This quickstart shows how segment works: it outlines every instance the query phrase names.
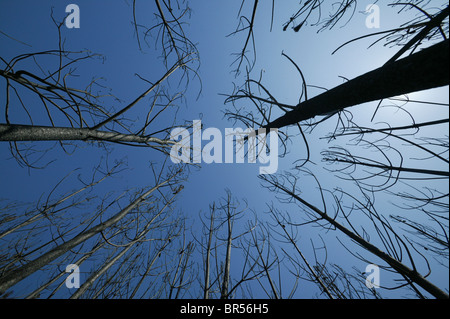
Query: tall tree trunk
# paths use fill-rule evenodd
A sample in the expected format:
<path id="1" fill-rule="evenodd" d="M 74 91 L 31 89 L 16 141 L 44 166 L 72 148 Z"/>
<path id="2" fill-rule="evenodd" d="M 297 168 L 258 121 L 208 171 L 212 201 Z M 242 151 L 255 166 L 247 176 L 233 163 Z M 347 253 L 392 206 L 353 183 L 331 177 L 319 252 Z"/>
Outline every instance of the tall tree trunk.
<path id="1" fill-rule="evenodd" d="M 164 206 L 147 224 L 141 232 L 137 235 L 135 239 L 126 245 L 124 249 L 108 262 L 100 269 L 91 275 L 83 284 L 69 299 L 79 299 L 82 295 L 94 282 L 97 279 L 107 271 L 121 258 L 132 248 L 133 248 L 135 244 L 141 242 L 144 237 L 152 230 L 151 226 L 157 217 L 160 216 L 170 203 L 172 203 L 174 198 L 176 193 Z"/>
<path id="2" fill-rule="evenodd" d="M 140 196 L 125 208 L 104 222 L 86 231 L 82 232 L 70 240 L 54 248 L 50 251 L 22 266 L 5 274 L 5 275 L 0 278 L 0 296 L 8 289 L 23 279 L 37 271 L 44 266 L 56 259 L 85 241 L 100 233 L 100 232 L 117 223 L 138 205 L 142 202 L 152 193 L 160 187 L 168 183 L 175 175 L 170 178 L 158 184 Z"/>
<path id="3" fill-rule="evenodd" d="M 123 134 L 119 133 L 95 130 L 87 128 L 58 127 L 21 125 L 12 125 L 0 124 L 0 141 L 52 141 L 75 140 L 80 140 L 84 141 L 89 140 L 95 140 L 112 142 L 133 143 L 145 144 L 154 143 L 165 145 L 171 145 L 175 142 L 168 140 L 162 140 L 158 138 L 142 136 L 131 134 Z"/>
<path id="4" fill-rule="evenodd" d="M 221 299 L 228 299 L 229 282 L 230 276 L 231 258 L 232 236 L 232 215 L 230 205 L 230 200 L 231 202 L 230 196 L 228 200 L 228 205 L 227 209 L 228 209 L 227 217 L 228 233 L 227 242 L 227 246 L 225 262 L 224 276 L 223 279 L 221 295 Z"/>
<path id="5" fill-rule="evenodd" d="M 37 289 L 35 290 L 26 297 L 26 299 L 33 299 L 38 298 L 40 297 L 40 293 L 46 289 L 52 284 L 54 283 L 62 277 L 67 275 L 65 271 L 61 272 L 56 276 L 48 282 Z M 74 262 L 75 265 L 81 266 L 82 263 L 90 257 L 96 252 L 103 247 L 106 243 L 107 242 L 103 242 L 99 243 L 91 250 L 86 254 L 81 257 Z M 64 283 L 64 280 L 50 295 L 45 298 L 51 298 L 56 292 Z M 119 232 L 118 230 L 117 233 Z"/>
<path id="6" fill-rule="evenodd" d="M 213 232 L 214 222 L 214 217 L 215 205 L 214 203 L 211 209 L 211 218 L 209 231 L 209 235 L 206 254 L 205 276 L 204 299 L 209 299 L 210 285 L 210 270 L 211 248 Z"/>
<path id="7" fill-rule="evenodd" d="M 297 195 L 292 191 L 280 184 L 265 178 L 267 182 L 289 195 L 316 213 L 321 218 L 340 231 L 353 240 L 366 250 L 380 258 L 388 264 L 400 274 L 405 276 L 428 292 L 436 298 L 441 299 L 448 299 L 449 295 L 423 277 L 423 276 L 416 271 L 411 269 L 393 257 L 382 251 L 372 244 L 339 223 L 334 218 L 327 215 L 327 214 Z"/>
<path id="8" fill-rule="evenodd" d="M 445 40 L 419 52 L 394 62 L 388 63 L 377 69 L 362 75 L 315 97 L 300 103 L 296 108 L 264 126 L 265 129 L 285 127 L 314 117 L 339 111 L 347 107 L 400 95 L 444 86 L 449 84 L 449 40 Z"/>

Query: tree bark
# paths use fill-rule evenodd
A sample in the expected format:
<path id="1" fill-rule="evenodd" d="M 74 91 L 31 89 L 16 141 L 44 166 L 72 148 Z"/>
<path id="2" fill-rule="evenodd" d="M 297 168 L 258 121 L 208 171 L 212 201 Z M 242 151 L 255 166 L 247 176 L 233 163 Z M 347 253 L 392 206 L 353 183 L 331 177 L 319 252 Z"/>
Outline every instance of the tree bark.
<path id="1" fill-rule="evenodd" d="M 362 75 L 315 97 L 298 104 L 296 108 L 264 126 L 265 129 L 276 128 L 282 128 L 319 115 L 323 115 L 339 111 L 347 107 L 404 94 L 440 87 L 449 84 L 449 40 L 445 40 L 410 56 L 387 64 L 377 69 Z"/>
<path id="2" fill-rule="evenodd" d="M 0 296 L 8 289 L 17 283 L 67 252 L 87 240 L 109 227 L 115 224 L 123 218 L 138 205 L 142 202 L 152 193 L 160 187 L 168 183 L 171 178 L 169 178 L 149 190 L 140 196 L 125 208 L 106 221 L 86 231 L 82 232 L 76 236 L 39 257 L 22 266 L 5 274 L 4 276 L 0 277 Z"/>
<path id="3" fill-rule="evenodd" d="M 213 232 L 214 222 L 214 217 L 215 205 L 214 203 L 211 209 L 211 218 L 209 231 L 209 235 L 206 254 L 205 277 L 204 298 L 205 299 L 209 299 L 210 287 L 210 266 L 211 248 Z"/>
<path id="4" fill-rule="evenodd" d="M 229 207 L 231 199 L 229 197 L 228 204 L 228 208 L 227 206 L 228 211 L 227 216 L 228 234 L 227 241 L 227 246 L 224 269 L 224 275 L 223 279 L 221 295 L 221 299 L 228 299 L 229 291 L 230 270 L 231 264 L 231 257 L 232 235 L 232 223 L 233 225 L 232 217 L 233 217 L 230 211 L 230 207 Z"/>
<path id="5" fill-rule="evenodd" d="M 433 284 L 416 271 L 411 269 L 396 259 L 384 252 L 374 245 L 364 239 L 339 223 L 334 218 L 329 216 L 324 212 L 306 201 L 282 185 L 266 179 L 265 180 L 277 188 L 289 195 L 313 211 L 324 220 L 346 235 L 366 250 L 383 260 L 399 273 L 405 276 L 438 299 L 449 299 L 449 295 L 438 287 Z"/>
<path id="6" fill-rule="evenodd" d="M 147 224 L 141 232 L 137 235 L 135 239 L 126 245 L 125 245 L 124 249 L 108 262 L 100 269 L 91 275 L 83 284 L 69 299 L 77 299 L 81 297 L 86 291 L 94 282 L 96 280 L 107 271 L 121 258 L 132 248 L 133 248 L 135 244 L 140 242 L 152 229 L 150 226 L 152 225 L 156 218 L 160 216 L 163 212 L 173 200 L 176 195 L 176 193 L 158 213 L 154 216 L 152 218 Z"/>
<path id="7" fill-rule="evenodd" d="M 163 140 L 158 138 L 142 136 L 131 134 L 124 134 L 113 132 L 102 131 L 85 128 L 57 127 L 22 125 L 12 125 L 0 124 L 0 141 L 52 141 L 75 140 L 80 140 L 84 141 L 91 140 L 95 140 L 113 142 L 131 143 L 144 144 L 155 143 L 163 145 L 168 144 L 166 145 L 174 144 L 174 142 L 169 140 Z"/>

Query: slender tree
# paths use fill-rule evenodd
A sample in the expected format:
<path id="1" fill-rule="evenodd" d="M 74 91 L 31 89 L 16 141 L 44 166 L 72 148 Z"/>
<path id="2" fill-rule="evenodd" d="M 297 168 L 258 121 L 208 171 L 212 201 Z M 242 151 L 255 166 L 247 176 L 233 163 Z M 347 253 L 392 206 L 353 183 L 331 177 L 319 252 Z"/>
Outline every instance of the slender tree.
<path id="1" fill-rule="evenodd" d="M 100 223 L 81 232 L 69 240 L 66 241 L 62 244 L 55 247 L 49 251 L 21 266 L 10 270 L 3 274 L 0 280 L 0 292 L 3 293 L 8 289 L 23 279 L 37 271 L 44 266 L 73 249 L 97 235 L 101 235 L 102 232 L 115 225 L 125 218 L 131 212 L 143 202 L 154 192 L 166 185 L 170 185 L 171 181 L 181 172 L 177 172 L 165 179 L 160 181 L 153 187 L 143 192 L 128 204 L 125 208 L 120 210 L 112 216 L 103 222 Z"/>
<path id="2" fill-rule="evenodd" d="M 5 122 L 0 124 L 0 141 L 10 142 L 11 152 L 20 163 L 32 166 L 33 161 L 28 159 L 30 146 L 19 142 L 30 141 L 57 141 L 63 148 L 67 141 L 91 141 L 117 143 L 131 145 L 147 146 L 166 153 L 171 144 L 169 137 L 170 129 L 175 125 L 177 104 L 182 100 L 192 73 L 196 74 L 198 63 L 198 53 L 195 47 L 186 36 L 182 28 L 184 16 L 189 7 L 178 11 L 172 6 L 177 4 L 164 1 L 155 1 L 155 5 L 160 21 L 149 29 L 162 29 L 162 55 L 166 71 L 159 76 L 150 79 L 144 75 L 136 74 L 140 81 L 148 84 L 147 88 L 141 92 L 136 92 L 136 97 L 124 106 L 117 106 L 119 99 L 101 90 L 102 86 L 99 79 L 92 80 L 84 87 L 73 87 L 75 66 L 89 60 L 103 58 L 98 54 L 94 54 L 88 51 L 70 51 L 65 49 L 65 42 L 61 30 L 64 26 L 64 20 L 59 23 L 51 13 L 51 17 L 58 32 L 58 48 L 45 51 L 20 54 L 9 60 L 1 57 L 0 75 L 5 81 L 4 91 L 6 98 L 2 108 Z M 151 108 L 133 114 L 141 114 L 141 121 L 135 115 L 131 118 L 127 116 L 133 110 L 140 109 L 149 97 Z M 136 28 L 139 47 L 143 51 L 140 40 L 142 31 L 137 29 L 136 6 L 140 5 L 133 1 L 133 18 Z M 167 122 L 165 127 L 160 123 L 156 124 L 165 113 L 173 114 L 174 122 Z M 171 78 L 180 83 L 172 91 L 167 88 Z M 28 124 L 18 118 L 22 108 L 28 118 Z M 170 19 L 164 15 L 164 11 L 170 12 Z M 40 117 L 44 113 L 48 119 Z M 179 11 L 179 18 L 174 16 Z M 172 58 L 174 50 L 177 54 Z"/>
<path id="3" fill-rule="evenodd" d="M 156 47 L 160 49 L 163 67 L 159 74 L 149 76 L 142 70 L 135 74 L 137 79 L 147 87 L 140 91 L 136 91 L 130 101 L 123 103 L 102 85 L 101 79 L 86 80 L 84 74 L 78 82 L 75 67 L 104 57 L 87 51 L 70 51 L 66 49 L 66 39 L 62 37 L 65 18 L 58 21 L 51 10 L 51 18 L 58 33 L 57 48 L 44 51 L 21 53 L 10 59 L 5 56 L 0 57 L 0 76 L 4 81 L 3 91 L 5 97 L 3 106 L 4 122 L 0 124 L 0 141 L 9 143 L 11 152 L 18 162 L 29 168 L 36 168 L 40 159 L 36 151 L 53 151 L 53 147 L 48 148 L 48 141 L 55 141 L 68 153 L 68 148 L 86 143 L 96 144 L 105 147 L 106 167 L 96 167 L 90 182 L 80 179 L 81 186 L 57 197 L 64 179 L 51 191 L 44 203 L 38 202 L 35 209 L 19 212 L 22 208 L 9 203 L 5 207 L 17 211 L 2 215 L 0 233 L 2 244 L 0 266 L 0 293 L 4 296 L 14 295 L 14 285 L 39 272 L 45 272 L 39 286 L 24 292 L 28 298 L 57 297 L 67 274 L 59 265 L 74 263 L 79 266 L 88 264 L 94 267 L 91 275 L 72 298 L 122 297 L 149 296 L 154 292 L 141 288 L 153 278 L 160 278 L 167 273 L 162 268 L 172 269 L 172 259 L 163 265 L 161 255 L 177 249 L 181 220 L 173 211 L 172 206 L 177 194 L 182 190 L 183 167 L 169 165 L 168 150 L 174 143 L 170 138 L 170 129 L 183 123 L 177 123 L 177 109 L 198 66 L 198 51 L 186 36 L 183 29 L 190 9 L 179 1 L 156 0 L 151 6 L 157 17 L 155 24 L 143 29 L 142 18 L 136 8 L 145 3 L 132 1 L 132 13 L 138 47 L 144 53 L 151 45 L 148 41 L 151 36 L 156 40 Z M 154 169 L 149 172 L 154 178 L 154 185 L 141 190 L 118 190 L 107 192 L 101 197 L 102 187 L 110 187 L 111 176 L 123 171 L 117 166 L 108 170 L 110 149 L 107 144 L 119 144 L 127 146 L 143 146 L 163 153 L 163 157 L 153 157 L 159 162 L 151 167 L 159 167 L 160 171 Z M 158 289 L 163 281 L 157 279 L 152 289 Z M 130 282 L 117 280 L 122 275 L 128 278 Z M 149 263 L 142 263 L 145 258 Z"/>
<path id="4" fill-rule="evenodd" d="M 228 118 L 254 128 L 279 128 L 292 143 L 284 143 L 287 152 L 299 148 L 297 135 L 304 144 L 305 155 L 301 158 L 294 158 L 294 167 L 275 176 L 262 176 L 263 184 L 286 195 L 289 203 L 296 202 L 311 220 L 304 222 L 286 223 L 281 217 L 275 219 L 280 236 L 294 247 L 299 259 L 289 259 L 291 264 L 303 268 L 327 297 L 370 296 L 378 298 L 382 295 L 358 289 L 341 289 L 326 277 L 333 273 L 342 275 L 345 270 L 339 266 L 311 265 L 299 246 L 291 240 L 283 225 L 292 229 L 316 223 L 327 229 L 336 229 L 387 264 L 387 268 L 401 276 L 403 285 L 385 287 L 391 290 L 409 287 L 417 297 L 427 298 L 425 291 L 435 298 L 448 298 L 448 293 L 441 289 L 439 283 L 428 280 L 428 276 L 434 266 L 430 265 L 431 255 L 442 265 L 448 264 L 448 259 L 443 251 L 448 250 L 448 187 L 440 183 L 448 180 L 448 117 L 436 112 L 440 118 L 429 119 L 410 110 L 410 105 L 418 105 L 427 109 L 427 114 L 434 114 L 433 109 L 448 107 L 448 103 L 437 101 L 426 101 L 410 98 L 408 94 L 447 86 L 449 82 L 448 65 L 448 3 L 433 7 L 427 1 L 390 1 L 383 10 L 395 10 L 400 15 L 409 15 L 409 21 L 395 28 L 367 34 L 345 42 L 333 52 L 366 38 L 375 38 L 371 47 L 382 42 L 393 49 L 392 57 L 376 69 L 352 79 L 347 79 L 340 85 L 313 96 L 308 89 L 319 87 L 306 82 L 305 70 L 280 49 L 282 56 L 290 61 L 298 73 L 302 84 L 298 102 L 282 104 L 263 81 L 262 72 L 255 73 L 257 43 L 253 42 L 253 50 L 244 50 L 240 56 L 238 70 L 244 70 L 243 62 L 247 61 L 241 84 L 226 98 Z M 297 11 L 280 28 L 300 33 L 307 28 L 317 28 L 321 33 L 351 21 L 357 11 L 358 1 L 339 1 L 331 7 L 325 1 L 311 1 L 301 2 Z M 257 1 L 243 2 L 240 8 L 241 21 L 252 21 L 247 28 L 239 28 L 234 34 L 244 33 L 244 38 L 254 39 L 255 32 L 264 32 L 255 27 L 259 17 Z M 297 174 L 303 169 L 312 173 L 319 185 L 314 193 Z M 326 139 L 330 145 L 325 150 L 313 153 L 307 133 L 311 133 L 311 139 Z M 372 231 L 361 221 L 355 224 L 349 217 L 355 210 L 368 218 Z M 389 109 L 397 113 L 382 124 L 373 121 L 380 112 L 390 115 Z M 333 175 L 338 177 L 337 184 L 325 191 L 320 184 L 331 181 Z M 277 6 L 273 0 L 270 30 L 277 27 L 275 14 Z M 379 208 L 380 203 L 393 201 L 393 209 Z M 415 221 L 396 213 L 405 208 Z M 360 277 L 347 274 L 345 285 Z M 419 259 L 425 264 L 424 275 L 418 269 Z M 323 209 L 313 204 L 317 198 L 322 199 Z M 368 259 L 354 253 L 357 258 L 368 264 Z M 336 213 L 329 213 L 330 205 L 334 205 Z M 395 226 L 406 226 L 407 233 Z M 281 202 L 276 207 L 277 212 L 283 207 Z M 333 195 L 325 200 L 326 191 Z M 301 50 L 312 50 L 311 44 Z M 420 252 L 414 245 L 425 248 Z M 342 217 L 344 224 L 336 219 Z M 243 47 L 249 48 L 246 40 Z"/>

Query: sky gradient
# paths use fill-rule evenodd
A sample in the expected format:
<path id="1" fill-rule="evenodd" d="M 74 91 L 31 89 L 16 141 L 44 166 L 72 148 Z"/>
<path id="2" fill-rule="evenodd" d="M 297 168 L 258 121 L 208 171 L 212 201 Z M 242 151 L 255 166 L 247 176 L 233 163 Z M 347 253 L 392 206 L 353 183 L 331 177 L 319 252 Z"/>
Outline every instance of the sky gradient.
<path id="1" fill-rule="evenodd" d="M 154 82 L 166 71 L 160 61 L 160 46 L 154 47 L 153 39 L 139 52 L 133 24 L 131 1 L 7 1 L 0 2 L 0 30 L 6 34 L 0 34 L 0 55 L 6 60 L 25 52 L 36 52 L 58 47 L 58 33 L 50 17 L 51 11 L 59 21 L 65 16 L 65 6 L 75 2 L 81 9 L 80 29 L 61 28 L 65 49 L 77 51 L 86 49 L 103 56 L 78 63 L 71 83 L 84 85 L 93 78 L 101 77 L 102 91 L 111 92 L 117 99 L 105 98 L 105 102 L 120 108 L 136 98 L 149 85 L 137 75 Z M 372 39 L 365 39 L 349 44 L 333 54 L 334 50 L 347 41 L 374 31 L 366 27 L 364 9 L 367 1 L 360 1 L 352 19 L 347 23 L 341 21 L 335 29 L 319 32 L 313 27 L 303 29 L 297 33 L 290 30 L 284 33 L 281 26 L 297 8 L 299 2 L 277 1 L 273 31 L 270 33 L 271 1 L 261 1 L 255 26 L 256 62 L 252 73 L 255 79 L 261 73 L 265 87 L 282 103 L 293 105 L 298 103 L 302 86 L 297 70 L 281 53 L 289 55 L 301 68 L 308 85 L 308 96 L 314 96 L 324 91 L 317 87 L 332 88 L 344 82 L 343 77 L 351 79 L 383 65 L 398 50 L 378 44 L 368 49 Z M 246 34 L 229 35 L 236 29 L 239 21 L 238 12 L 241 1 L 191 1 L 191 17 L 185 31 L 200 53 L 199 81 L 193 77 L 177 114 L 179 122 L 201 120 L 205 128 L 212 127 L 222 130 L 242 126 L 224 118 L 226 95 L 232 93 L 235 84 L 242 84 L 243 75 L 236 76 L 233 53 L 241 51 Z M 223 164 L 202 164 L 201 170 L 193 167 L 175 206 L 191 218 L 193 232 L 197 232 L 199 212 L 207 212 L 211 203 L 224 195 L 227 188 L 237 199 L 246 200 L 250 209 L 264 220 L 268 205 L 279 202 L 275 194 L 262 186 L 258 174 L 259 164 Z M 1 167 L 0 198 L 33 203 L 41 198 L 69 172 L 76 169 L 86 177 L 105 155 L 104 150 L 93 145 L 77 143 L 77 149 L 71 154 L 66 154 L 57 144 L 39 163 L 50 163 L 43 169 L 29 169 L 19 166 L 11 156 L 8 143 L 0 143 Z M 109 190 L 119 191 L 151 185 L 154 180 L 148 163 L 160 160 L 160 155 L 144 148 L 114 145 L 108 159 L 125 159 L 130 169 L 99 189 L 105 193 Z M 336 238 L 337 234 L 312 227 L 305 227 L 299 237 L 299 243 L 309 257 L 313 260 L 312 242 L 319 247 L 323 239 L 327 244 L 327 260 L 363 272 L 365 267 L 363 262 L 350 260 L 351 255 Z M 331 119 L 307 135 L 313 164 L 309 167 L 319 178 L 323 187 L 330 189 L 341 186 L 342 180 L 327 171 L 319 153 L 330 146 L 324 136 L 334 129 L 336 121 Z M 279 172 L 290 170 L 299 160 L 306 157 L 306 147 L 298 135 L 290 142 L 288 155 L 278 158 Z M 408 125 L 400 110 L 387 107 L 381 108 L 374 121 L 381 128 L 387 120 L 392 125 Z M 381 30 L 387 30 L 409 20 L 409 14 L 400 15 L 394 10 L 381 5 Z M 438 119 L 448 114 L 448 107 L 435 107 L 432 112 L 425 111 L 420 104 L 410 103 L 408 110 L 423 121 Z M 448 87 L 411 94 L 410 99 L 448 103 Z M 353 116 L 368 126 L 377 102 L 352 108 Z M 304 195 L 320 207 L 320 195 L 311 178 L 304 178 Z M 138 18 L 150 26 L 154 20 L 151 5 L 138 1 Z M 439 267 L 430 276 L 430 281 L 441 283 L 441 287 L 448 290 L 448 267 Z M 309 298 L 318 292 L 317 286 L 304 282 L 296 297 Z M 379 210 L 393 211 L 396 206 L 381 194 L 376 203 Z M 33 120 L 40 125 L 50 125 L 43 111 L 34 110 Z M 19 107 L 12 117 L 15 123 L 27 124 L 27 115 Z M 297 209 L 296 205 L 284 205 L 279 209 L 295 215 Z M 449 193 L 445 182 L 437 181 L 432 186 Z M 0 103 L 5 103 L 3 78 L 0 82 Z M 130 113 L 130 117 L 144 110 L 147 104 L 143 103 Z M 173 115 L 169 112 L 166 119 L 162 116 L 160 125 L 170 124 Z M 251 8 L 250 2 L 242 9 L 248 13 Z M 30 60 L 24 67 L 37 68 Z M 341 237 L 343 243 L 350 246 L 350 240 Z M 401 191 L 403 186 L 397 185 L 393 192 Z M 355 220 L 364 223 L 364 218 L 355 216 Z M 265 297 L 264 292 L 258 290 L 257 296 Z M 41 142 L 51 146 L 54 142 Z M 6 119 L 1 115 L 1 124 Z"/>

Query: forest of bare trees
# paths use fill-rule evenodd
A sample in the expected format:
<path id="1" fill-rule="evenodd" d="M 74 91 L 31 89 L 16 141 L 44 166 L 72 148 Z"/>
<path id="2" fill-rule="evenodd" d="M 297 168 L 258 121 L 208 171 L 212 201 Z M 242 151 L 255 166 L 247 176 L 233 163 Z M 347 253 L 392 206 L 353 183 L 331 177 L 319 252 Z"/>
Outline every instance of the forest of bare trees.
<path id="1" fill-rule="evenodd" d="M 35 53 L 28 48 L 10 58 L 0 50 L 1 101 L 0 142 L 8 154 L 1 154 L 23 170 L 45 170 L 52 165 L 52 156 L 62 162 L 88 146 L 101 154 L 101 159 L 86 170 L 70 169 L 48 188 L 39 189 L 42 197 L 29 204 L 0 196 L 0 296 L 4 298 L 165 299 L 317 298 L 330 299 L 428 298 L 448 299 L 448 278 L 433 275 L 449 269 L 449 170 L 448 115 L 431 119 L 409 109 L 409 105 L 420 106 L 428 116 L 437 108 L 448 110 L 448 102 L 412 99 L 408 95 L 449 86 L 448 4 L 440 1 L 414 0 L 393 0 L 384 8 L 410 20 L 393 29 L 365 30 L 358 39 L 345 38 L 336 52 L 347 46 L 366 52 L 377 46 L 388 47 L 393 56 L 374 69 L 329 88 L 308 81 L 301 62 L 280 50 L 275 62 L 288 60 L 301 84 L 297 100 L 290 103 L 272 93 L 258 65 L 257 34 L 278 31 L 300 34 L 308 28 L 323 34 L 340 27 L 345 35 L 346 24 L 355 17 L 362 1 L 348 0 L 335 2 L 319 0 L 296 1 L 297 11 L 288 11 L 277 1 L 244 0 L 231 2 L 238 17 L 230 17 L 229 34 L 240 46 L 228 50 L 235 59 L 230 68 L 235 77 L 234 90 L 228 92 L 221 110 L 230 124 L 254 128 L 278 129 L 286 158 L 302 149 L 302 155 L 274 175 L 259 175 L 258 191 L 274 194 L 269 201 L 261 194 L 264 210 L 254 209 L 244 194 L 234 194 L 223 184 L 223 193 L 208 199 L 210 205 L 192 210 L 178 200 L 197 165 L 171 162 L 169 152 L 174 143 L 169 134 L 174 127 L 190 127 L 191 120 L 177 115 L 188 94 L 201 95 L 201 52 L 189 34 L 193 4 L 186 1 L 153 0 L 150 5 L 134 0 L 124 5 L 134 30 L 135 49 L 140 55 L 150 48 L 158 50 L 158 58 L 150 61 L 164 71 L 129 70 L 139 82 L 129 101 L 121 101 L 97 78 L 81 82 L 74 68 L 88 61 L 101 64 L 106 57 L 89 51 L 66 49 L 65 17 L 48 8 L 59 45 Z M 113 157 L 113 148 L 130 149 L 142 151 L 153 160 L 146 170 L 146 186 L 123 187 L 119 177 L 131 170 L 125 161 Z M 84 273 L 78 289 L 67 289 L 68 264 L 80 266 Z M 367 286 L 365 265 L 378 265 L 382 275 L 381 287 Z M 395 121 L 375 122 L 378 113 L 388 109 L 395 113 Z M 332 260 L 338 246 L 346 261 Z M 326 148 L 315 153 L 313 145 L 326 141 Z M 9 30 L 0 28 L 1 35 L 10 40 Z M 371 40 L 369 49 L 358 42 Z M 330 185 L 331 175 L 340 183 Z M 142 8 L 154 10 L 143 15 Z M 13 181 L 0 180 L 5 186 Z"/>

